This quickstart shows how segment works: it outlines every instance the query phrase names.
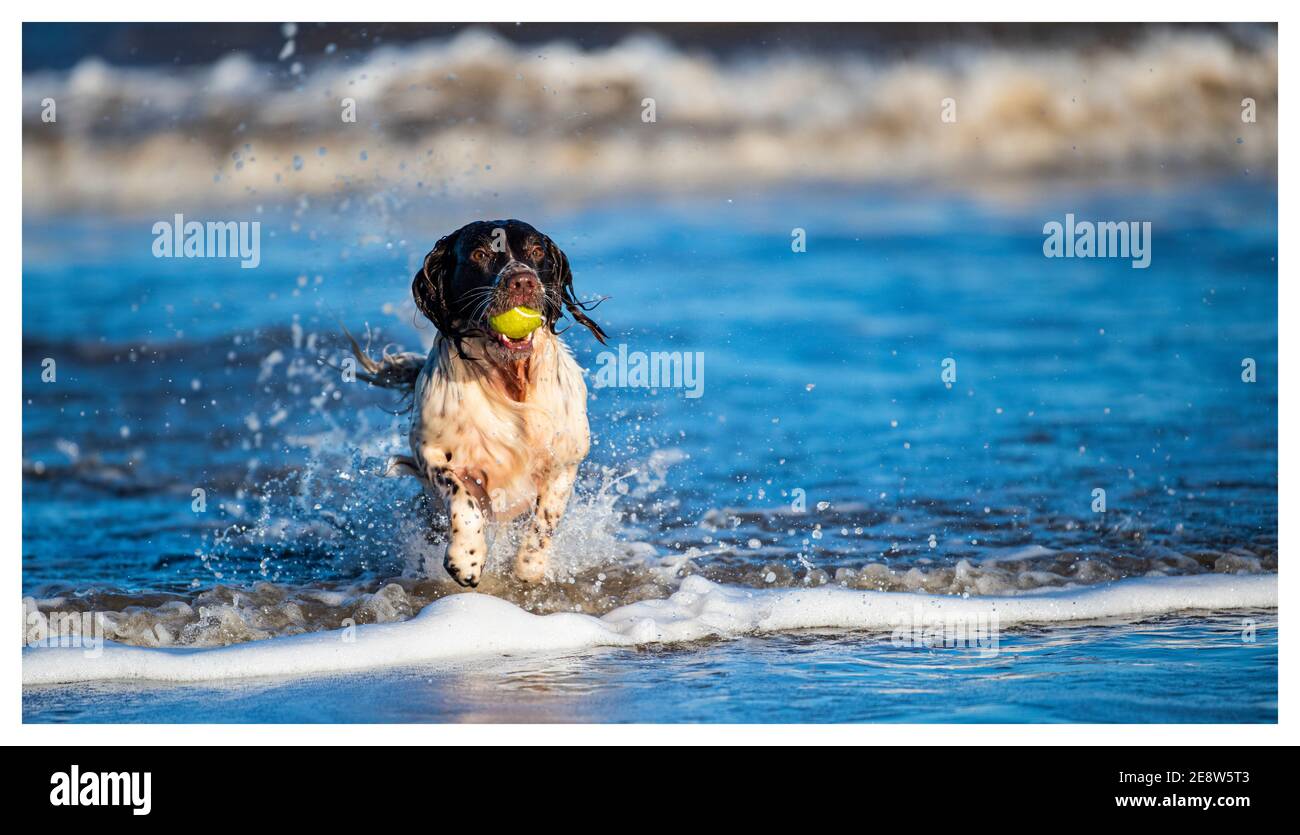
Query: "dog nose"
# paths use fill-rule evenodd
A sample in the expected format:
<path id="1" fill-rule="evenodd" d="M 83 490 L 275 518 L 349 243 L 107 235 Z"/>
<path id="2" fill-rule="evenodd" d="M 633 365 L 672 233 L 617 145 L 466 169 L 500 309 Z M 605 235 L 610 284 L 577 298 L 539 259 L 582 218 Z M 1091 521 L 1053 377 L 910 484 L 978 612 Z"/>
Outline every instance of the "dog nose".
<path id="1" fill-rule="evenodd" d="M 539 287 L 539 283 L 535 274 L 525 271 L 518 271 L 504 278 L 504 290 L 513 295 L 530 295 L 536 293 Z"/>

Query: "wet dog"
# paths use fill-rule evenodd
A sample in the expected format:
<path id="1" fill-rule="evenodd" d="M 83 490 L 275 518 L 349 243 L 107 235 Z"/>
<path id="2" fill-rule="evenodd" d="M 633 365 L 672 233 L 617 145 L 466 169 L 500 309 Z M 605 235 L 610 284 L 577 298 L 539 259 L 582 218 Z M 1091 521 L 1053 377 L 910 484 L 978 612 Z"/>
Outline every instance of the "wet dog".
<path id="1" fill-rule="evenodd" d="M 411 290 L 417 307 L 439 330 L 430 354 L 390 354 L 373 361 L 353 341 L 353 349 L 369 383 L 412 392 L 414 412 L 410 436 L 411 454 L 390 461 L 390 471 L 418 476 L 444 504 L 449 520 L 449 541 L 443 567 L 462 586 L 477 587 L 487 562 L 487 524 L 528 515 L 514 562 L 514 574 L 526 582 L 539 582 L 545 577 L 552 539 L 570 498 L 579 465 L 588 452 L 587 390 L 581 370 L 559 335 L 557 324 L 566 313 L 604 344 L 605 332 L 585 314 L 589 307 L 576 299 L 568 259 L 554 242 L 530 225 L 517 220 L 473 222 L 439 240 L 414 277 Z M 518 306 L 540 311 L 543 323 L 521 339 L 492 330 L 489 320 Z"/>

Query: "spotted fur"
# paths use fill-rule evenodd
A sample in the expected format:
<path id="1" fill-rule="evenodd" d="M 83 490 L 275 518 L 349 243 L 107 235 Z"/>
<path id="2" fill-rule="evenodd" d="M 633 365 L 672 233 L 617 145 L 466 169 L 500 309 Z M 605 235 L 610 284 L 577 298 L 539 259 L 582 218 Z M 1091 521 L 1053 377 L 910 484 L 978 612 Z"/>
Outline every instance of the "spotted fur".
<path id="1" fill-rule="evenodd" d="M 513 572 L 525 582 L 539 582 L 546 576 L 552 542 L 572 492 L 579 464 L 588 452 L 587 392 L 581 370 L 558 334 L 557 323 L 566 314 L 603 343 L 605 332 L 584 313 L 595 305 L 576 300 L 568 259 L 550 238 L 520 220 L 476 221 L 439 240 L 412 279 L 412 293 L 418 308 L 439 330 L 429 356 L 386 353 L 380 361 L 370 360 L 353 340 L 352 347 L 362 368 L 357 377 L 378 385 L 403 391 L 412 397 L 411 456 L 393 460 L 390 473 L 417 475 L 442 502 L 449 517 L 449 542 L 443 566 L 460 585 L 477 587 L 486 566 L 488 525 L 527 515 Z M 542 311 L 546 324 L 520 340 L 492 332 L 491 317 L 519 305 Z"/>
<path id="2" fill-rule="evenodd" d="M 515 574 L 528 583 L 544 579 L 553 534 L 567 506 L 579 465 L 589 449 L 589 429 L 586 411 L 587 390 L 579 366 L 559 337 L 539 329 L 525 375 L 523 400 L 513 399 L 496 367 L 462 357 L 448 340 L 440 338 L 416 381 L 410 442 L 414 470 L 436 489 L 450 514 L 450 543 L 444 564 L 450 576 L 466 585 L 477 586 L 486 562 L 486 522 L 506 522 L 532 510 L 515 562 Z"/>

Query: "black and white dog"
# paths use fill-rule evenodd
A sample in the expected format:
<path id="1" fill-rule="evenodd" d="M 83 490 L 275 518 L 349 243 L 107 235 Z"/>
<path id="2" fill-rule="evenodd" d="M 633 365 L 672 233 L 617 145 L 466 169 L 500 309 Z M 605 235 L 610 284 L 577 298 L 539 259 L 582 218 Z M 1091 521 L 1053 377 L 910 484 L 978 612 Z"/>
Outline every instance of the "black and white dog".
<path id="1" fill-rule="evenodd" d="M 443 565 L 460 585 L 477 587 L 486 565 L 488 522 L 504 522 L 530 512 L 514 563 L 514 574 L 528 583 L 545 578 L 552 538 L 570 498 L 579 464 L 588 453 L 587 389 L 579 366 L 557 333 L 556 324 L 566 312 L 604 343 L 606 334 L 584 312 L 589 308 L 574 297 L 568 259 L 552 240 L 519 220 L 473 222 L 439 240 L 414 277 L 412 291 L 417 307 L 439 330 L 429 356 L 407 353 L 371 360 L 353 341 L 353 350 L 366 373 L 358 375 L 374 384 L 413 392 L 414 413 L 410 436 L 411 456 L 393 460 L 393 469 L 418 476 L 444 502 L 449 518 L 449 543 Z M 490 328 L 491 318 L 520 306 L 542 312 L 544 324 L 516 340 Z"/>

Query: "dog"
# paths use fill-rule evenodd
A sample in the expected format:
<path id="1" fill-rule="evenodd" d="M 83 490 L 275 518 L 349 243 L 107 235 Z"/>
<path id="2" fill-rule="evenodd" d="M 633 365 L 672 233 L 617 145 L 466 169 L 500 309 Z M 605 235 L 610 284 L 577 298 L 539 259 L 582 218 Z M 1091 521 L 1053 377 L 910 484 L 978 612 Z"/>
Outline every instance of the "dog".
<path id="1" fill-rule="evenodd" d="M 443 564 L 450 577 L 463 587 L 479 586 L 488 557 L 487 525 L 528 515 L 513 565 L 514 575 L 528 584 L 544 580 L 553 538 L 573 490 L 578 468 L 590 449 L 586 386 L 581 369 L 560 337 L 557 325 L 566 313 L 604 344 L 607 334 L 585 314 L 597 303 L 582 303 L 575 297 L 569 259 L 551 239 L 521 220 L 474 221 L 438 241 L 414 276 L 411 289 L 417 308 L 439 331 L 429 354 L 386 354 L 373 361 L 348 334 L 360 368 L 357 376 L 374 385 L 403 391 L 412 395 L 411 455 L 391 459 L 388 473 L 415 475 L 445 506 L 449 522 L 448 543 Z M 515 340 L 490 328 L 489 319 L 521 305 L 543 313 L 542 324 L 525 337 Z"/>

